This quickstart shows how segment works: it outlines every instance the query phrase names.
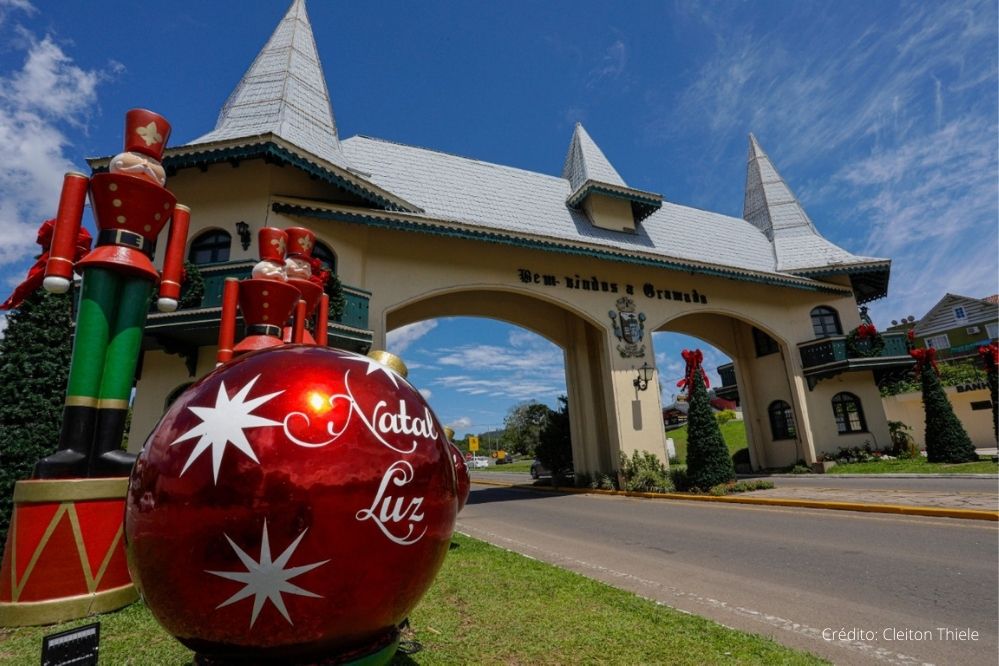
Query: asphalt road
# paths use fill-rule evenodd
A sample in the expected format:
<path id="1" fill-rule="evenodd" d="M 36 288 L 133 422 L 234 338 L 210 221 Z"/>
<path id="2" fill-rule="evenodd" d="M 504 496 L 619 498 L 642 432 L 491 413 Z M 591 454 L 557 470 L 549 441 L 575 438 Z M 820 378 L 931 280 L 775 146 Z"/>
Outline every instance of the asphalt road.
<path id="1" fill-rule="evenodd" d="M 787 476 L 760 476 L 751 478 L 764 478 L 773 482 L 776 488 L 842 488 L 852 490 L 870 489 L 875 490 L 909 490 L 924 492 L 992 493 L 999 496 L 999 478 L 973 478 L 961 477 L 957 478 L 935 477 L 907 478 L 889 478 L 866 475 L 843 477 L 836 475 L 789 475 Z M 497 471 L 484 472 L 472 471 L 472 477 L 487 481 L 491 480 L 506 483 L 532 483 L 529 473 L 513 473 Z"/>
<path id="2" fill-rule="evenodd" d="M 522 489 L 474 486 L 469 502 L 459 517 L 457 529 L 472 536 L 575 571 L 685 611 L 710 618 L 728 626 L 765 635 L 840 663 L 947 664 L 996 664 L 999 651 L 999 529 L 994 523 L 814 510 L 706 504 L 591 495 L 566 495 Z M 976 638 L 942 634 L 941 629 L 978 631 Z M 829 631 L 845 631 L 840 640 Z"/>

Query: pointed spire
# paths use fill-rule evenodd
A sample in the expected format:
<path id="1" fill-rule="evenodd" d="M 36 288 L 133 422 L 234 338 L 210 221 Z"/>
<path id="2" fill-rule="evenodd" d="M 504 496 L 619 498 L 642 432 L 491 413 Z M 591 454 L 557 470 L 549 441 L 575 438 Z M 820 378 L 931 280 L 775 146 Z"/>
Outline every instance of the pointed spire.
<path id="1" fill-rule="evenodd" d="M 822 275 L 840 272 L 850 275 L 859 304 L 886 295 L 890 265 L 890 260 L 855 255 L 827 240 L 819 232 L 754 136 L 750 134 L 743 218 L 760 229 L 772 243 L 777 270 L 803 275 Z"/>
<path id="2" fill-rule="evenodd" d="M 214 130 L 192 141 L 190 145 L 257 136 L 272 133 L 302 149 L 337 166 L 346 167 L 347 161 L 341 150 L 330 100 L 304 0 L 293 0 L 286 14 L 229 97 L 222 109 Z"/>
<path id="3" fill-rule="evenodd" d="M 577 122 L 563 168 L 562 177 L 569 181 L 574 192 L 588 180 L 623 187 L 627 185 L 580 123 Z"/>
<path id="4" fill-rule="evenodd" d="M 744 219 L 763 231 L 771 241 L 784 231 L 803 230 L 819 235 L 813 224 L 754 136 L 750 134 L 747 172 L 743 215 Z"/>

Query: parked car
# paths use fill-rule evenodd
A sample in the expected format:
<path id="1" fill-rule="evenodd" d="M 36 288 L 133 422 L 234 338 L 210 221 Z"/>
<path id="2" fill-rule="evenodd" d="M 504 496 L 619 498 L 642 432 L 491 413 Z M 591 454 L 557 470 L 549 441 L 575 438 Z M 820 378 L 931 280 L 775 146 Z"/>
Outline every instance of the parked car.
<path id="1" fill-rule="evenodd" d="M 486 468 L 490 466 L 490 458 L 483 456 L 474 456 L 467 461 L 467 466 L 469 469 L 480 468 Z"/>
<path id="2" fill-rule="evenodd" d="M 532 478 L 536 480 L 543 476 L 551 476 L 551 472 L 543 465 L 539 459 L 535 458 L 530 468 L 530 474 Z"/>
<path id="3" fill-rule="evenodd" d="M 542 477 L 548 477 L 552 476 L 551 471 L 544 466 L 539 459 L 535 458 L 531 465 L 530 472 L 531 477 L 536 480 Z M 571 478 L 574 474 L 574 470 L 572 465 L 565 468 L 562 472 L 562 477 Z"/>

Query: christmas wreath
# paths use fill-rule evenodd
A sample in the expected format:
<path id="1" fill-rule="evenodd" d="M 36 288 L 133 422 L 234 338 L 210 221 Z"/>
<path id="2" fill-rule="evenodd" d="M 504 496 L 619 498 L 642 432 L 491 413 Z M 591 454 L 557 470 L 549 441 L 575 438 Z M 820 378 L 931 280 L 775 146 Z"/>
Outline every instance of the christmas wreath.
<path id="1" fill-rule="evenodd" d="M 846 341 L 847 349 L 849 357 L 872 357 L 879 356 L 885 347 L 884 339 L 873 324 L 863 323 L 848 334 Z"/>

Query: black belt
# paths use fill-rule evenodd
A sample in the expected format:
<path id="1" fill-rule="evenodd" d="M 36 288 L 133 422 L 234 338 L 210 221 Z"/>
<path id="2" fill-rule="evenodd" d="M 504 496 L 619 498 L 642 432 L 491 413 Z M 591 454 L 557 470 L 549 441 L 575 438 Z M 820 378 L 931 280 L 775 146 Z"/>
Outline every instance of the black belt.
<path id="1" fill-rule="evenodd" d="M 282 327 L 268 324 L 255 324 L 247 326 L 247 335 L 264 335 L 281 338 L 283 333 Z"/>
<path id="2" fill-rule="evenodd" d="M 119 229 L 112 229 L 108 230 L 101 230 L 98 235 L 97 246 L 116 245 L 139 250 L 148 257 L 152 259 L 155 249 L 155 241 L 133 232 Z"/>

